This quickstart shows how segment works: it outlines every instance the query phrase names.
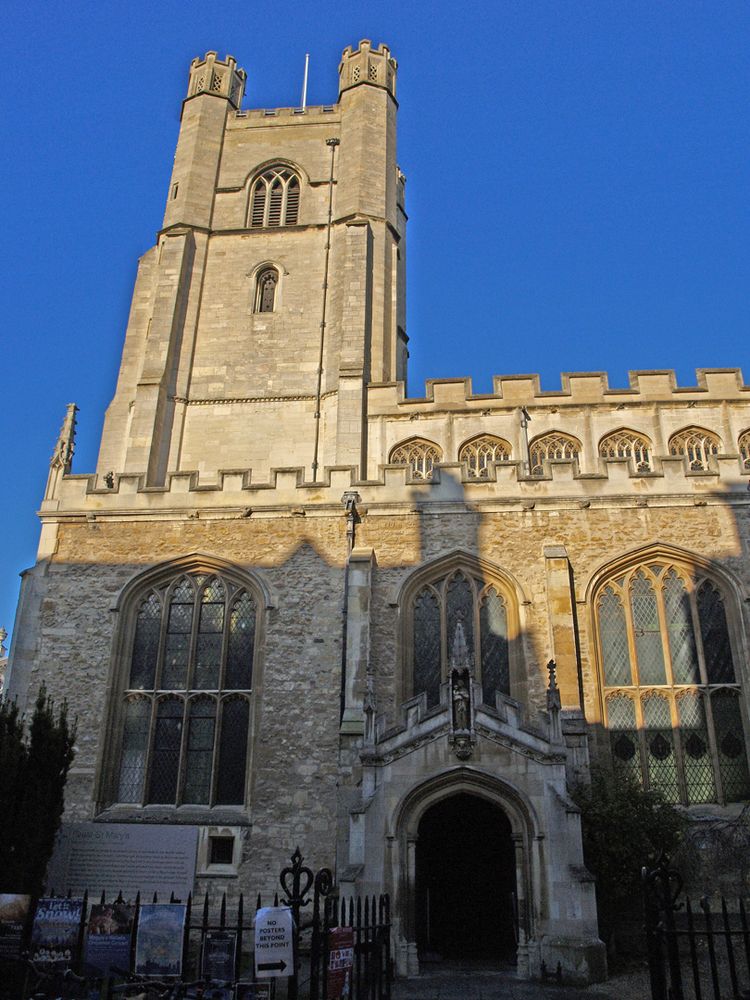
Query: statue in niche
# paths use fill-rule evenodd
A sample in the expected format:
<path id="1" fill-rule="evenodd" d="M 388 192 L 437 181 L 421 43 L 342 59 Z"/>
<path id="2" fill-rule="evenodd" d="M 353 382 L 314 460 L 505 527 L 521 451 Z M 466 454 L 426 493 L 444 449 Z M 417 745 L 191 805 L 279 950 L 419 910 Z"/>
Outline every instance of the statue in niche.
<path id="1" fill-rule="evenodd" d="M 468 730 L 470 726 L 470 703 L 469 674 L 468 670 L 458 670 L 454 669 L 451 676 L 452 684 L 453 724 L 455 730 Z"/>

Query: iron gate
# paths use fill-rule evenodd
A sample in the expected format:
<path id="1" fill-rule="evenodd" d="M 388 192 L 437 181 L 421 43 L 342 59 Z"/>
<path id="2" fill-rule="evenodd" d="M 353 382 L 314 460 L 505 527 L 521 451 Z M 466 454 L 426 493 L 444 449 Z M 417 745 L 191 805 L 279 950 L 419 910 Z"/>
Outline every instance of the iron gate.
<path id="1" fill-rule="evenodd" d="M 682 895 L 683 881 L 678 871 L 670 866 L 667 858 L 663 857 L 653 869 L 644 868 L 642 872 L 644 893 L 645 923 L 652 1000 L 750 1000 L 750 935 L 744 901 L 729 902 L 722 896 L 713 909 L 707 897 L 702 897 L 696 905 Z"/>

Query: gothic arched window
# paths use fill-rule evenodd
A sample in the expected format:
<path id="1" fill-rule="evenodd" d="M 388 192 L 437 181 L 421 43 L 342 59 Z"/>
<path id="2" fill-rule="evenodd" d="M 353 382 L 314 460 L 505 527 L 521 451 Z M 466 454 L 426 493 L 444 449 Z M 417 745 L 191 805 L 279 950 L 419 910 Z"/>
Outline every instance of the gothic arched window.
<path id="1" fill-rule="evenodd" d="M 249 226 L 253 228 L 288 226 L 297 224 L 299 211 L 300 185 L 298 177 L 289 167 L 277 166 L 265 170 L 256 180 L 251 189 Z"/>
<path id="2" fill-rule="evenodd" d="M 434 464 L 441 460 L 441 452 L 437 445 L 425 440 L 415 438 L 396 446 L 391 452 L 389 460 L 391 464 L 401 464 L 408 465 L 413 479 L 428 480 L 432 479 Z"/>
<path id="3" fill-rule="evenodd" d="M 275 306 L 276 290 L 279 277 L 278 272 L 275 267 L 270 266 L 264 268 L 258 273 L 256 281 L 255 304 L 254 312 L 273 312 Z"/>
<path id="4" fill-rule="evenodd" d="M 530 465 L 530 472 L 531 476 L 542 477 L 545 473 L 545 464 L 551 460 L 569 460 L 578 458 L 582 447 L 580 441 L 569 435 L 559 432 L 550 432 L 532 440 L 529 447 Z"/>
<path id="5" fill-rule="evenodd" d="M 599 444 L 599 452 L 601 457 L 608 458 L 629 458 L 636 472 L 652 472 L 652 460 L 651 443 L 645 436 L 634 431 L 623 429 L 609 434 L 602 438 Z"/>
<path id="6" fill-rule="evenodd" d="M 750 470 L 750 429 L 741 434 L 738 443 L 742 466 L 746 470 Z"/>
<path id="7" fill-rule="evenodd" d="M 719 454 L 721 443 L 717 435 L 707 430 L 696 427 L 689 427 L 675 434 L 669 439 L 668 449 L 670 454 L 686 456 L 689 470 L 703 471 L 709 469 L 709 458 Z"/>
<path id="8" fill-rule="evenodd" d="M 597 592 L 595 604 L 604 693 L 605 718 L 616 772 L 627 774 L 662 792 L 668 800 L 685 804 L 736 801 L 750 797 L 750 780 L 740 698 L 740 690 L 722 589 L 710 578 L 687 565 L 656 558 L 609 579 Z"/>
<path id="9" fill-rule="evenodd" d="M 466 463 L 469 477 L 475 479 L 488 479 L 491 463 L 499 461 L 509 461 L 511 453 L 511 445 L 503 439 L 489 435 L 483 435 L 466 442 L 459 451 L 459 461 Z"/>
<path id="10" fill-rule="evenodd" d="M 250 712 L 260 603 L 252 590 L 222 574 L 189 571 L 150 588 L 137 603 L 122 698 L 120 748 L 113 800 L 121 803 L 144 804 L 240 805 L 245 803 Z"/>
<path id="11" fill-rule="evenodd" d="M 456 570 L 423 585 L 410 595 L 408 611 L 411 633 L 411 691 L 413 695 L 425 692 L 428 708 L 437 705 L 440 699 L 440 685 L 448 676 L 451 669 L 467 667 L 472 675 L 481 683 L 484 704 L 494 707 L 496 690 L 510 695 L 509 617 L 512 607 L 508 596 L 499 584 L 482 580 L 471 571 Z"/>

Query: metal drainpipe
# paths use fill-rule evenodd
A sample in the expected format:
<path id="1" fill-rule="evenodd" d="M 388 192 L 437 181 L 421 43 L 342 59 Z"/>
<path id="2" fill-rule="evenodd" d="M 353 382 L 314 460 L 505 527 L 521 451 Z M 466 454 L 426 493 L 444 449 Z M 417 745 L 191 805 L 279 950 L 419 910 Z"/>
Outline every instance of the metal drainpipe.
<path id="1" fill-rule="evenodd" d="M 340 707 L 340 722 L 342 721 L 346 702 L 348 619 L 348 589 L 350 558 L 355 542 L 356 525 L 359 519 L 356 505 L 361 499 L 357 491 L 346 491 L 342 497 L 342 501 L 345 505 L 347 524 L 346 532 L 347 536 L 347 552 L 344 573 L 344 589 L 342 605 L 342 642 L 341 665 Z"/>
<path id="2" fill-rule="evenodd" d="M 520 422 L 523 452 L 522 457 L 524 475 L 530 476 L 530 462 L 528 432 L 528 424 L 532 419 L 526 407 L 520 407 Z"/>
<path id="3" fill-rule="evenodd" d="M 314 450 L 312 465 L 313 482 L 317 482 L 320 429 L 322 377 L 323 373 L 325 334 L 327 310 L 327 299 L 331 238 L 335 151 L 340 142 L 339 138 L 328 138 L 325 144 L 331 148 L 331 161 L 329 183 L 329 197 L 326 236 L 322 312 L 322 317 L 320 325 L 320 340 L 316 390 Z"/>

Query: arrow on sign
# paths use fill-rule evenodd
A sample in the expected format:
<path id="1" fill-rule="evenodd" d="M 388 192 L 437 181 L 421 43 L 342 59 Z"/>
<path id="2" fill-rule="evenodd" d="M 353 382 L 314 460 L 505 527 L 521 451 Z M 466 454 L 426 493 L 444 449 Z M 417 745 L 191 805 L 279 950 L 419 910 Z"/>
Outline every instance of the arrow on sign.
<path id="1" fill-rule="evenodd" d="M 283 971 L 287 967 L 285 962 L 282 959 L 277 962 L 271 963 L 259 963 L 257 966 L 258 971 Z"/>

